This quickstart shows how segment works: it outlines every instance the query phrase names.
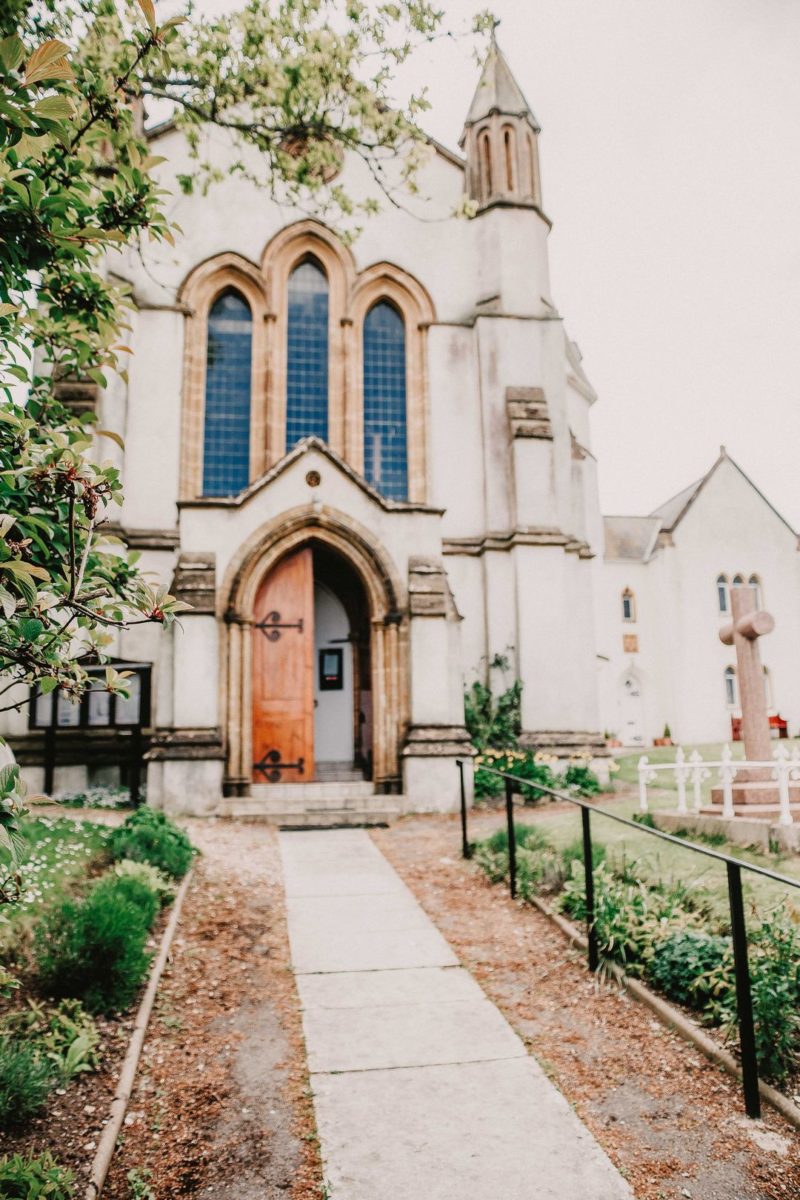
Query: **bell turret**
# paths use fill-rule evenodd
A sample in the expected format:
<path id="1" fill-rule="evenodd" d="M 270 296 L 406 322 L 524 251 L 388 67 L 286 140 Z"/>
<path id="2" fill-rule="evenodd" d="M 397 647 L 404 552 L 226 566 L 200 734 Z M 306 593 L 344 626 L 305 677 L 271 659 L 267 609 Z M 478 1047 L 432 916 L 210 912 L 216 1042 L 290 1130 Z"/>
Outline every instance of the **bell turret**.
<path id="1" fill-rule="evenodd" d="M 467 192 L 480 211 L 495 203 L 542 208 L 538 150 L 539 125 L 498 45 L 493 31 L 487 59 L 468 113 L 460 143 L 467 158 Z"/>

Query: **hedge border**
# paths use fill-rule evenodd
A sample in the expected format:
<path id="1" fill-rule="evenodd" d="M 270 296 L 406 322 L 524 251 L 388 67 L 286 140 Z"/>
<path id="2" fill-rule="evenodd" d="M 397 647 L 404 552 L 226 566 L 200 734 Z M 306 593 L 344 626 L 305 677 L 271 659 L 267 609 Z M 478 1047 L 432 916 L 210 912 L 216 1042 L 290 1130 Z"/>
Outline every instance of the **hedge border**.
<path id="1" fill-rule="evenodd" d="M 737 1080 L 741 1081 L 741 1070 L 734 1057 L 721 1047 L 687 1016 L 668 1001 L 659 996 L 639 980 L 628 977 L 619 965 L 605 958 L 603 964 L 621 985 L 655 1014 L 661 1022 L 699 1050 L 709 1059 Z M 800 1130 L 800 1108 L 781 1092 L 759 1078 L 759 1092 L 763 1099 L 775 1109 L 796 1129 Z M 588 945 L 586 937 L 579 929 L 539 897 L 533 895 L 529 901 L 560 930 L 574 944 L 586 952 Z"/>
<path id="2" fill-rule="evenodd" d="M 159 983 L 167 962 L 193 872 L 191 867 L 180 885 L 173 904 L 169 921 L 162 937 L 158 955 L 151 970 L 147 986 L 136 1015 L 132 1034 L 121 1070 L 119 1080 L 109 1110 L 109 1116 L 92 1163 L 90 1179 L 84 1194 L 84 1200 L 97 1200 L 104 1186 L 130 1099 L 143 1046 Z"/>

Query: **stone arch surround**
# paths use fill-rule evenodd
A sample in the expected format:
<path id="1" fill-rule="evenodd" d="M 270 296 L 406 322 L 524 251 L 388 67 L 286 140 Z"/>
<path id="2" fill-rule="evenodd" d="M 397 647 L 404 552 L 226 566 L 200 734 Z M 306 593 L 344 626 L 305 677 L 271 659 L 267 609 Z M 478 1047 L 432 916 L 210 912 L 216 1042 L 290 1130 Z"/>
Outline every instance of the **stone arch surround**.
<path id="1" fill-rule="evenodd" d="M 326 546 L 340 556 L 362 581 L 368 599 L 374 711 L 373 740 L 373 778 L 376 791 L 400 791 L 400 753 L 409 713 L 409 636 L 406 593 L 400 576 L 386 552 L 361 525 L 335 510 L 304 506 L 283 514 L 255 531 L 232 560 L 220 590 L 217 617 L 222 623 L 220 678 L 221 682 L 220 710 L 222 714 L 226 760 L 224 791 L 229 795 L 248 795 L 251 787 L 252 741 L 252 643 L 255 599 L 261 583 L 278 561 L 294 549 L 314 543 Z"/>

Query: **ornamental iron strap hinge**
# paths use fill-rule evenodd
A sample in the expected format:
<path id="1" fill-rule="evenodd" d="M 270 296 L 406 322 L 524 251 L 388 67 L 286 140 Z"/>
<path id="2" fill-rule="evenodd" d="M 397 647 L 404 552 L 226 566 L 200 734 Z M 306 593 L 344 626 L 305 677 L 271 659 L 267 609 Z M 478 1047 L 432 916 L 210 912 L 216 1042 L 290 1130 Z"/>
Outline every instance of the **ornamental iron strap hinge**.
<path id="1" fill-rule="evenodd" d="M 281 638 L 281 629 L 296 629 L 302 633 L 304 626 L 303 617 L 294 623 L 281 623 L 281 613 L 274 611 L 270 611 L 264 620 L 255 624 L 255 628 L 261 630 L 267 639 L 274 642 Z"/>
<path id="2" fill-rule="evenodd" d="M 253 770 L 262 774 L 267 782 L 276 783 L 280 781 L 282 771 L 289 770 L 296 770 L 300 775 L 304 774 L 305 761 L 303 756 L 293 763 L 287 763 L 281 762 L 281 755 L 279 750 L 273 749 L 264 753 L 260 761 L 253 764 Z"/>

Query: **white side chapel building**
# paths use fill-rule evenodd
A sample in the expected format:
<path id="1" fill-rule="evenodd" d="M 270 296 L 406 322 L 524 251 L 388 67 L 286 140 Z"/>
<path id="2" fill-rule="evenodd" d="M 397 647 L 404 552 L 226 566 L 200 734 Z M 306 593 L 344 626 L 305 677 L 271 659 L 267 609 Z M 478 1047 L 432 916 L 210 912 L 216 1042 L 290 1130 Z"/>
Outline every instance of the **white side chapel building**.
<path id="1" fill-rule="evenodd" d="M 371 794 L 402 795 L 407 809 L 448 809 L 458 804 L 457 760 L 470 754 L 462 692 L 496 654 L 507 655 L 522 682 L 522 742 L 560 753 L 605 753 L 604 729 L 647 741 L 668 721 L 683 737 L 723 736 L 726 711 L 722 675 L 728 660 L 715 641 L 716 575 L 757 574 L 779 623 L 769 661 L 776 702 L 796 724 L 800 719 L 796 537 L 761 501 L 743 503 L 753 533 L 737 520 L 707 579 L 707 521 L 696 517 L 728 475 L 741 490 L 750 487 L 725 460 L 695 496 L 650 518 L 608 518 L 604 535 L 588 422 L 595 395 L 551 293 L 538 147 L 539 125 L 494 42 L 463 128 L 463 158 L 433 144 L 412 212 L 385 205 L 350 248 L 327 227 L 281 206 L 234 174 L 205 194 L 183 195 L 176 178 L 192 168 L 183 134 L 169 123 L 151 133 L 181 235 L 177 245 L 114 258 L 113 271 L 130 282 L 136 302 L 129 376 L 97 396 L 102 426 L 122 435 L 124 452 L 106 439 L 101 452 L 117 456 L 127 486 L 122 531 L 150 570 L 193 606 L 171 632 L 140 626 L 120 635 L 117 657 L 152 664 L 153 698 L 148 735 L 148 802 L 176 811 L 255 812 L 275 794 L 320 797 L 319 784 L 354 783 Z M 352 194 L 381 196 L 363 163 L 346 159 L 342 179 Z M 27 714 L 8 718 L 12 746 L 26 743 Z M 465 193 L 478 207 L 473 220 L 454 216 Z M 619 616 L 626 588 L 634 595 L 633 615 Z M 227 144 L 212 133 L 224 175 Z M 700 575 L 707 628 L 698 625 Z M 29 744 L 26 761 L 35 786 L 36 757 Z M 696 677 L 708 669 L 712 682 L 704 692 Z M 76 782 L 62 771 L 57 786 Z"/>

